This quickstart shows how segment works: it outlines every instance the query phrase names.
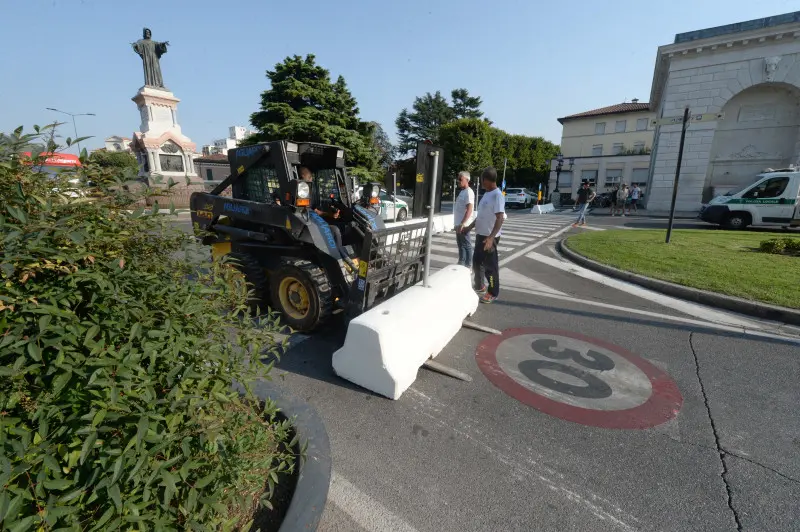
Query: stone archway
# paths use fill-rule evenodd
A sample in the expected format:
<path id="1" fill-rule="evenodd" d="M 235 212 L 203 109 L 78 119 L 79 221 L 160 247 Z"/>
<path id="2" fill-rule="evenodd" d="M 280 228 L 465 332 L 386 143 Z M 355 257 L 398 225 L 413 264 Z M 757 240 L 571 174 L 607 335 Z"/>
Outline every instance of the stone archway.
<path id="1" fill-rule="evenodd" d="M 760 83 L 747 88 L 730 98 L 722 109 L 726 116 L 718 124 L 713 138 L 708 169 L 703 190 L 703 201 L 707 202 L 714 196 L 742 187 L 752 182 L 755 176 L 767 168 L 782 168 L 797 162 L 800 142 L 800 88 L 788 83 Z"/>

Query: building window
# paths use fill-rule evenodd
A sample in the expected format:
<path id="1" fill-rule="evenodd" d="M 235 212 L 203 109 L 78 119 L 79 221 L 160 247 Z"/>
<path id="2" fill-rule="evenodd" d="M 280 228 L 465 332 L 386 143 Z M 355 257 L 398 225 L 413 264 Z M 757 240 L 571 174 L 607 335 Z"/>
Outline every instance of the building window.
<path id="1" fill-rule="evenodd" d="M 624 150 L 624 144 L 620 143 L 614 143 L 613 146 L 612 150 L 612 154 L 615 155 L 621 154 Z"/>
<path id="2" fill-rule="evenodd" d="M 645 148 L 645 144 L 643 141 L 639 141 L 635 143 L 634 142 L 633 148 L 635 153 L 640 154 L 644 153 Z"/>
<path id="3" fill-rule="evenodd" d="M 206 168 L 206 178 L 208 181 L 212 181 L 213 179 L 213 174 L 212 169 L 208 168 L 207 170 Z"/>
<path id="4" fill-rule="evenodd" d="M 637 131 L 643 131 L 648 129 L 648 119 L 646 118 L 639 118 L 641 119 L 637 119 L 637 123 L 636 128 Z"/>
<path id="5" fill-rule="evenodd" d="M 607 188 L 611 188 L 620 185 L 622 180 L 622 169 L 609 169 L 606 171 L 605 186 Z"/>
<path id="6" fill-rule="evenodd" d="M 616 121 L 615 128 L 615 132 L 618 133 L 624 133 L 626 130 L 626 120 L 622 120 L 620 121 Z"/>
<path id="7" fill-rule="evenodd" d="M 646 187 L 649 174 L 649 168 L 636 168 L 632 170 L 631 181 L 630 185 L 638 184 L 640 188 Z"/>
<path id="8" fill-rule="evenodd" d="M 603 145 L 601 144 L 597 144 L 599 145 L 593 145 L 592 150 L 592 156 L 602 156 L 603 149 Z"/>
<path id="9" fill-rule="evenodd" d="M 605 122 L 600 122 L 602 123 L 596 123 L 595 128 L 595 134 L 597 135 L 601 135 L 605 133 Z"/>
<path id="10" fill-rule="evenodd" d="M 598 170 L 582 170 L 581 175 L 581 182 L 588 181 L 590 185 L 594 187 L 596 184 Z"/>

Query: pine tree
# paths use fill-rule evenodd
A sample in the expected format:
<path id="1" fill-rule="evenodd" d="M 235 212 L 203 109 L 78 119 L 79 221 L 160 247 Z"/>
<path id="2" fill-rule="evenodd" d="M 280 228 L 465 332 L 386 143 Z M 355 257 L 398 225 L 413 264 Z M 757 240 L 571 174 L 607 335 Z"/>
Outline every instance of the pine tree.
<path id="1" fill-rule="evenodd" d="M 276 64 L 274 70 L 266 71 L 272 87 L 261 94 L 261 109 L 251 115 L 251 124 L 259 131 L 248 139 L 248 144 L 276 140 L 288 140 L 326 143 L 343 147 L 346 152 L 346 161 L 351 170 L 360 175 L 377 173 L 379 153 L 372 140 L 373 130 L 371 123 L 361 121 L 356 100 L 350 92 L 343 77 L 339 76 L 335 82 L 331 82 L 329 71 L 316 64 L 314 55 L 310 54 L 303 58 L 299 56 L 288 57 L 281 63 Z"/>

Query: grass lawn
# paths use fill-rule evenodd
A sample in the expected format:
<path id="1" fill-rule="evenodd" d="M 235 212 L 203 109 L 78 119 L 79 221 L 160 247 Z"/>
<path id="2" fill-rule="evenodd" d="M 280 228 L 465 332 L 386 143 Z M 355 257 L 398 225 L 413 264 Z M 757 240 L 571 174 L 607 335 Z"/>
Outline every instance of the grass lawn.
<path id="1" fill-rule="evenodd" d="M 704 230 L 673 230 L 670 244 L 664 244 L 666 230 L 607 230 L 603 231 L 589 231 L 569 237 L 567 244 L 569 248 L 591 259 L 631 272 L 683 285 L 791 308 L 800 308 L 800 258 L 756 252 L 761 241 L 777 237 L 793 237 L 784 233 L 762 233 Z"/>

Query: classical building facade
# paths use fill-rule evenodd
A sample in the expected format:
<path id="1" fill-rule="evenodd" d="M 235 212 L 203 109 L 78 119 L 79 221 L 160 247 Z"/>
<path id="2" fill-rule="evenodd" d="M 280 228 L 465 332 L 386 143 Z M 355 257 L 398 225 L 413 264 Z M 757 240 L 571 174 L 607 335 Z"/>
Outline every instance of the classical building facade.
<path id="1" fill-rule="evenodd" d="M 558 119 L 562 126 L 561 151 L 565 159 L 559 176 L 556 171 L 557 161 L 551 161 L 549 191 L 555 191 L 558 176 L 558 188 L 562 199 L 573 198 L 584 179 L 600 192 L 608 190 L 621 183 L 631 184 L 637 182 L 642 188 L 647 184 L 653 138 L 653 129 L 650 124 L 655 115 L 648 104 L 634 100 L 627 102 L 567 116 Z"/>
<path id="2" fill-rule="evenodd" d="M 674 43 L 660 47 L 657 56 L 650 101 L 659 118 L 681 117 L 687 106 L 692 115 L 720 113 L 720 118 L 690 123 L 687 130 L 679 183 L 676 211 L 693 212 L 712 197 L 744 186 L 752 182 L 757 174 L 768 168 L 784 168 L 799 162 L 800 152 L 800 12 L 680 34 L 676 36 Z M 681 124 L 657 126 L 648 183 L 647 208 L 652 211 L 669 210 L 677 164 Z"/>

